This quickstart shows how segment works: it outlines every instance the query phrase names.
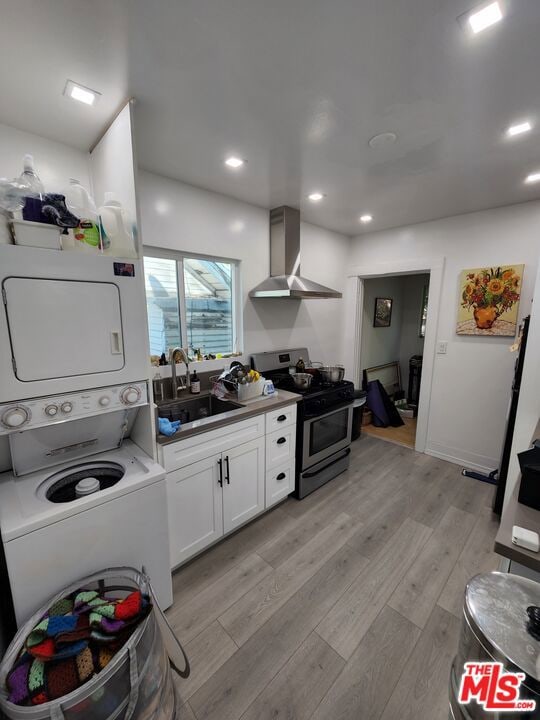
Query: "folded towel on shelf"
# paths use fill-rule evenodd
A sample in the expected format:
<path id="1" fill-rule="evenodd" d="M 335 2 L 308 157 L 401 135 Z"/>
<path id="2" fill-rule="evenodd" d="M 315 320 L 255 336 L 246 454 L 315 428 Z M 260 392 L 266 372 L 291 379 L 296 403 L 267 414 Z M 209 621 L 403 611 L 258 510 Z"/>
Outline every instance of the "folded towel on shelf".
<path id="1" fill-rule="evenodd" d="M 159 433 L 166 436 L 170 436 L 174 435 L 179 428 L 181 424 L 181 420 L 171 421 L 167 418 L 162 418 L 158 418 L 159 428 Z"/>
<path id="2" fill-rule="evenodd" d="M 59 698 L 80 687 L 106 666 L 128 639 L 136 627 L 148 614 L 152 607 L 148 597 L 136 590 L 124 598 L 113 598 L 95 591 L 80 590 L 53 605 L 28 635 L 20 654 L 8 676 L 6 682 L 9 693 L 9 702 L 20 705 L 39 705 Z"/>

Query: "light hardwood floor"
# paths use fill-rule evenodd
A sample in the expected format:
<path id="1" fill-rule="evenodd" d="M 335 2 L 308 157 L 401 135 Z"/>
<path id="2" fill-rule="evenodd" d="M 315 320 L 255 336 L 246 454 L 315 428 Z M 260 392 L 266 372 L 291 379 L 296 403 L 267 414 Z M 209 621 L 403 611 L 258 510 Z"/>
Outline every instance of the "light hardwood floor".
<path id="1" fill-rule="evenodd" d="M 397 427 L 376 427 L 371 424 L 363 427 L 362 432 L 370 436 L 379 438 L 386 441 L 391 442 L 411 448 L 415 447 L 417 418 L 403 418 L 404 425 Z"/>
<path id="2" fill-rule="evenodd" d="M 182 703 L 178 720 L 413 720 L 447 720 L 447 695 L 450 664 L 457 647 L 463 591 L 466 581 L 476 573 L 497 568 L 498 560 L 492 550 L 497 524 L 490 511 L 493 487 L 462 476 L 459 467 L 365 435 L 353 444 L 351 469 L 299 503 L 291 498 L 196 559 L 174 575 L 175 604 L 167 613 L 192 662 L 191 678 L 176 681 Z"/>

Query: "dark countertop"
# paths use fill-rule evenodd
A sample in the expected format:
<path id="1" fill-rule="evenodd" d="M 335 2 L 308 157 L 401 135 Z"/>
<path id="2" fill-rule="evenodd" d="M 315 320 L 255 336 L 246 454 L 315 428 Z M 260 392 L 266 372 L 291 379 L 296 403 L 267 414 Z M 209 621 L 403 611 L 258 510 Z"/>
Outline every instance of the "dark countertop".
<path id="1" fill-rule="evenodd" d="M 184 425 L 171 437 L 157 435 L 157 443 L 162 446 L 177 442 L 191 436 L 209 431 L 262 414 L 276 410 L 301 400 L 301 395 L 284 390 L 278 390 L 273 396 L 262 396 L 242 403 L 234 402 L 243 406 L 239 408 L 235 407 L 228 412 L 213 416 L 199 419 Z M 194 395 L 186 395 L 184 399 L 179 397 L 179 401 L 192 399 Z M 201 393 L 200 397 L 209 393 Z"/>
<path id="2" fill-rule="evenodd" d="M 515 525 L 531 530 L 540 534 L 540 511 L 531 508 L 518 502 L 519 486 L 519 480 L 502 513 L 500 526 L 495 541 L 495 552 L 536 571 L 540 572 L 540 552 L 536 553 L 521 547 L 512 544 L 512 529 Z M 540 421 L 533 436 L 532 441 L 540 437 Z"/>

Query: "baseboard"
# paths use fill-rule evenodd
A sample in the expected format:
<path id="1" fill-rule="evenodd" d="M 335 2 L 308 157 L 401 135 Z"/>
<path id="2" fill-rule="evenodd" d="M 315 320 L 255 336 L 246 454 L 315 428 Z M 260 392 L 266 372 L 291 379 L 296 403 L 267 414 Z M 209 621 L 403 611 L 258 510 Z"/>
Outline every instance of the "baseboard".
<path id="1" fill-rule="evenodd" d="M 429 455 L 464 467 L 482 473 L 488 474 L 498 467 L 499 460 L 461 450 L 461 449 L 443 445 L 435 442 L 428 442 L 424 452 Z"/>

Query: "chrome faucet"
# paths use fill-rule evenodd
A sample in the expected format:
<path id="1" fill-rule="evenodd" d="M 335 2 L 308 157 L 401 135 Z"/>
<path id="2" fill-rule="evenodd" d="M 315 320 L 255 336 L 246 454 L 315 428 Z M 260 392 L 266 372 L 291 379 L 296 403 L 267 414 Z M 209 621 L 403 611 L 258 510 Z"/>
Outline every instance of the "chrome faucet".
<path id="1" fill-rule="evenodd" d="M 177 347 L 169 349 L 169 358 L 171 366 L 172 386 L 172 393 L 174 399 L 178 398 L 178 391 L 190 388 L 191 380 L 190 382 L 189 361 L 187 353 L 183 348 Z M 177 361 L 185 363 L 186 369 L 186 380 L 185 385 L 180 378 L 180 386 L 178 383 L 176 371 L 176 365 Z"/>

